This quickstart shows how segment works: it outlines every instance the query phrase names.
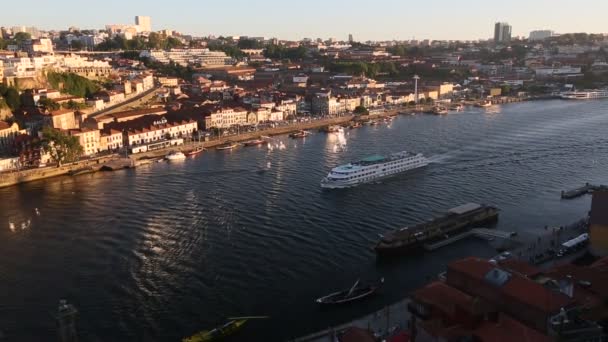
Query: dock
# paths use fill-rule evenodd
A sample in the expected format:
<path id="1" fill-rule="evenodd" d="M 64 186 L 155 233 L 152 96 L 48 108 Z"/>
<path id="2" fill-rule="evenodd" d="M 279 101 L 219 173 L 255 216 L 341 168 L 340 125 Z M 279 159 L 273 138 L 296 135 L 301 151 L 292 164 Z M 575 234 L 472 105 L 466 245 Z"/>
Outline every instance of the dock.
<path id="1" fill-rule="evenodd" d="M 595 185 L 588 183 L 587 182 L 584 186 L 574 189 L 566 191 L 562 191 L 561 194 L 561 198 L 564 199 L 572 199 L 580 197 L 584 195 L 589 194 L 595 191 L 602 190 L 608 190 L 608 186 L 604 185 Z"/>
<path id="2" fill-rule="evenodd" d="M 332 342 L 336 341 L 335 336 L 352 327 L 362 328 L 381 336 L 387 337 L 403 331 L 408 331 L 411 315 L 407 308 L 410 303 L 409 297 L 398 302 L 388 306 L 375 312 L 350 322 L 333 327 L 302 337 L 291 340 L 293 342 Z"/>
<path id="3" fill-rule="evenodd" d="M 459 234 L 438 242 L 431 244 L 425 244 L 424 249 L 429 252 L 434 251 L 441 248 L 449 245 L 464 239 L 472 236 L 481 237 L 499 238 L 504 239 L 508 239 L 514 236 L 515 232 L 508 232 L 483 228 L 478 228 Z"/>

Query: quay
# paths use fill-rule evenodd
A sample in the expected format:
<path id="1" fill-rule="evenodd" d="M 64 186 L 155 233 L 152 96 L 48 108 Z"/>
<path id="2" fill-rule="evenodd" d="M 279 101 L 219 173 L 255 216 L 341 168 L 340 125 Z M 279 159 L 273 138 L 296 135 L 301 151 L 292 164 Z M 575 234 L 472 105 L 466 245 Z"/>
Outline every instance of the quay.
<path id="1" fill-rule="evenodd" d="M 464 239 L 472 236 L 479 237 L 494 238 L 509 239 L 516 235 L 514 232 L 508 232 L 490 229 L 484 228 L 476 228 L 466 232 L 462 233 L 432 244 L 424 244 L 424 249 L 429 252 L 434 251 L 441 248 L 449 245 Z"/>
<path id="2" fill-rule="evenodd" d="M 584 186 L 571 190 L 561 192 L 561 198 L 564 199 L 572 199 L 577 198 L 584 195 L 589 194 L 595 191 L 602 190 L 608 190 L 608 186 L 604 185 L 595 185 L 588 183 L 587 182 Z"/>
<path id="3" fill-rule="evenodd" d="M 410 323 L 411 315 L 407 308 L 410 303 L 410 298 L 406 298 L 370 314 L 347 323 L 332 327 L 326 329 L 306 336 L 290 340 L 292 342 L 332 342 L 336 341 L 336 336 L 342 333 L 346 330 L 353 327 L 364 329 L 369 331 L 382 338 L 386 338 L 391 337 L 401 332 L 408 332 Z"/>

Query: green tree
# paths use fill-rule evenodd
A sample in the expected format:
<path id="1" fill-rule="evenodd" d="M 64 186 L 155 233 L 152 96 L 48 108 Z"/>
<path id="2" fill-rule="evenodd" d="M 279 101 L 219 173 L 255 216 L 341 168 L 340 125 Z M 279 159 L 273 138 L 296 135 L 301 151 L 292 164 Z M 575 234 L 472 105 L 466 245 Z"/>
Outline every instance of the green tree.
<path id="1" fill-rule="evenodd" d="M 99 90 L 99 86 L 92 81 L 86 78 L 73 73 L 67 73 L 49 72 L 47 76 L 48 81 L 54 88 L 59 89 L 61 84 L 63 87 L 63 91 L 75 96 L 82 97 L 87 97 Z"/>
<path id="2" fill-rule="evenodd" d="M 17 32 L 14 36 L 13 38 L 17 45 L 21 45 L 22 44 L 26 41 L 31 40 L 31 34 L 26 32 Z"/>
<path id="3" fill-rule="evenodd" d="M 368 115 L 369 113 L 368 109 L 366 107 L 362 106 L 358 106 L 354 109 L 353 113 L 357 115 Z"/>
<path id="4" fill-rule="evenodd" d="M 57 130 L 51 127 L 46 127 L 42 130 L 43 142 L 43 149 L 48 152 L 52 159 L 60 166 L 64 163 L 76 161 L 83 153 L 83 149 L 76 137 L 68 135 L 60 130 Z"/>
<path id="5" fill-rule="evenodd" d="M 74 100 L 70 100 L 62 106 L 65 107 L 63 108 L 74 110 L 81 110 L 87 107 L 86 104 L 78 102 L 72 101 Z"/>
<path id="6" fill-rule="evenodd" d="M 3 93 L 1 87 L 0 90 L 0 95 L 2 95 L 3 96 L 5 100 L 7 105 L 13 110 L 19 109 L 21 105 L 21 101 L 19 92 L 16 88 L 12 87 L 7 87 Z"/>
<path id="7" fill-rule="evenodd" d="M 48 98 L 41 98 L 38 102 L 38 104 L 39 106 L 44 108 L 49 111 L 55 111 L 59 109 L 60 109 L 60 104 L 59 104 L 53 100 Z"/>
<path id="8" fill-rule="evenodd" d="M 83 49 L 84 45 L 80 40 L 73 40 L 70 44 L 70 48 L 74 50 L 78 50 L 78 51 Z"/>

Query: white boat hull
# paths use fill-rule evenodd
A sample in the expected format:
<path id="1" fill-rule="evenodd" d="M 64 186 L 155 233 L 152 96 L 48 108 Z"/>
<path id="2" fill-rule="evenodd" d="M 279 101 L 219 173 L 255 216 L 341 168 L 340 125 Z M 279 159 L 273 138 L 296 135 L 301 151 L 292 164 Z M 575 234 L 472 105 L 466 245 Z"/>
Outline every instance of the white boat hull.
<path id="1" fill-rule="evenodd" d="M 427 166 L 430 162 L 420 154 L 416 156 L 401 160 L 387 160 L 387 162 L 360 167 L 351 172 L 352 164 L 345 165 L 334 169 L 321 182 L 320 187 L 326 189 L 338 189 L 354 187 L 363 184 L 376 182 L 380 180 L 395 176 L 409 171 Z"/>

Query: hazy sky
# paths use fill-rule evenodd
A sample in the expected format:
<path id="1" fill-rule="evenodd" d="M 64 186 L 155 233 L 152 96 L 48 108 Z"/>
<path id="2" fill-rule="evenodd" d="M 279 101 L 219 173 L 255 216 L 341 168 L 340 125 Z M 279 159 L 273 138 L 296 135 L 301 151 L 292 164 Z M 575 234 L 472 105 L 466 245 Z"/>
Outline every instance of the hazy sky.
<path id="1" fill-rule="evenodd" d="M 101 28 L 107 23 L 132 23 L 134 15 L 148 15 L 152 17 L 153 30 L 170 29 L 195 35 L 241 35 L 275 37 L 282 39 L 321 38 L 333 37 L 345 40 L 351 32 L 356 40 L 423 39 L 485 39 L 492 36 L 494 21 L 507 21 L 513 26 L 513 35 L 527 36 L 530 31 L 536 29 L 551 29 L 559 33 L 572 32 L 608 33 L 608 22 L 605 18 L 608 11 L 608 0 L 463 0 L 459 1 L 447 0 L 303 0 L 295 2 L 274 0 L 161 0 L 109 0 L 101 1 L 69 0 L 31 0 L 27 1 L 7 1 L 0 12 L 0 26 L 26 25 L 47 29 L 63 29 L 73 25 L 81 28 Z"/>

